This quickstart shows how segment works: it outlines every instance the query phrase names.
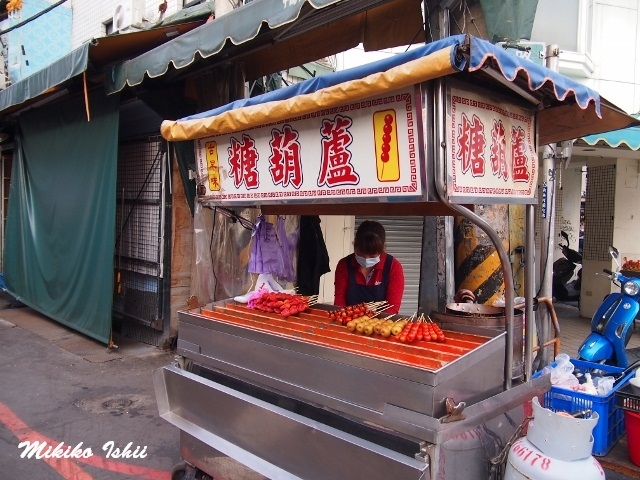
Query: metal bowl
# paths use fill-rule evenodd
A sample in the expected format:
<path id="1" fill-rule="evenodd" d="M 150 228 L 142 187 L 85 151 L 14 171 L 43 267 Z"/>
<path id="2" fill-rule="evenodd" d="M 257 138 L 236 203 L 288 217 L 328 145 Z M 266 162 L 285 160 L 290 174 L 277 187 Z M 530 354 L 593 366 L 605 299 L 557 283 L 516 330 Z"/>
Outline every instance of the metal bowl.
<path id="1" fill-rule="evenodd" d="M 504 308 L 472 303 L 448 303 L 446 307 L 447 312 L 451 314 L 470 316 L 504 316 Z"/>

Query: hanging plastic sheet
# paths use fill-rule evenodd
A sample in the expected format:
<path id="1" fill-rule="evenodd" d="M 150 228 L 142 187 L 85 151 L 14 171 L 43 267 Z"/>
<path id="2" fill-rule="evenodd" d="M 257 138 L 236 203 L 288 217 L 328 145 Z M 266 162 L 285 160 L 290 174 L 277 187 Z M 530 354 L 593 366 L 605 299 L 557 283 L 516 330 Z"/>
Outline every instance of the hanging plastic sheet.
<path id="1" fill-rule="evenodd" d="M 296 271 L 294 263 L 297 255 L 297 251 L 299 235 L 299 221 L 297 217 L 295 217 L 295 222 L 292 226 L 292 233 L 287 234 L 287 218 L 283 216 L 278 216 L 277 227 L 278 236 L 282 245 L 282 254 L 284 266 L 281 279 L 290 282 L 295 283 L 296 279 Z"/>
<path id="2" fill-rule="evenodd" d="M 258 210 L 249 208 L 233 210 L 218 207 L 214 209 L 214 226 L 209 247 L 213 260 L 213 268 L 216 278 L 216 299 L 230 298 L 239 293 L 246 292 L 253 281 L 247 267 L 249 261 L 251 240 L 253 232 L 253 226 Z"/>
<path id="3" fill-rule="evenodd" d="M 195 202 L 194 209 L 195 261 L 195 279 L 192 294 L 197 296 L 200 301 L 206 303 L 223 298 L 229 298 L 247 291 L 251 285 L 252 280 L 247 268 L 249 257 L 253 226 L 253 221 L 247 218 L 252 216 L 255 218 L 256 210 L 248 209 L 239 213 L 234 211 L 222 208 L 203 208 L 199 202 Z"/>
<path id="4" fill-rule="evenodd" d="M 194 227 L 195 269 L 192 289 L 191 294 L 196 296 L 202 302 L 208 302 L 215 299 L 215 294 L 216 282 L 213 273 L 213 263 L 211 253 L 209 247 L 212 236 L 211 230 L 213 225 L 208 225 L 207 217 L 211 217 L 208 210 L 204 210 L 202 206 L 199 202 L 195 202 L 194 207 Z"/>

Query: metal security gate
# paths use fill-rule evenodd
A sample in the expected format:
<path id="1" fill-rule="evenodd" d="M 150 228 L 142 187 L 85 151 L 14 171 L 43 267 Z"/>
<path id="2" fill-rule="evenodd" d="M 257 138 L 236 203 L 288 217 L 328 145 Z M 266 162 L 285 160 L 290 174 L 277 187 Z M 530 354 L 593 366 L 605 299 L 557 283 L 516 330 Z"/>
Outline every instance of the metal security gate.
<path id="1" fill-rule="evenodd" d="M 410 315 L 417 311 L 418 305 L 421 261 L 423 226 L 424 218 L 415 216 L 399 217 L 377 217 L 355 216 L 355 229 L 365 220 L 374 220 L 379 222 L 384 226 L 386 233 L 386 251 L 399 260 L 403 267 L 405 279 L 405 285 L 400 314 L 405 315 Z"/>
<path id="2" fill-rule="evenodd" d="M 171 232 L 166 222 L 170 217 L 170 197 L 164 181 L 168 174 L 166 150 L 166 142 L 158 135 L 120 143 L 118 157 L 115 256 L 115 276 L 113 315 L 114 319 L 114 330 L 142 342 L 158 346 L 169 327 L 168 290 L 169 286 L 168 257 L 169 239 L 165 232 Z"/>

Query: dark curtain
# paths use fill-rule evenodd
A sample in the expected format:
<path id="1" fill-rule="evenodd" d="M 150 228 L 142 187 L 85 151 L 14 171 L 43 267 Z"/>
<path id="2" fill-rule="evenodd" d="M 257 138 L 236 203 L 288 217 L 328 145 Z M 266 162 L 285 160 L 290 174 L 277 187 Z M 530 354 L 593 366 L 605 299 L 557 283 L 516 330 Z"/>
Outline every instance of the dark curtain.
<path id="1" fill-rule="evenodd" d="M 319 216 L 315 215 L 304 215 L 300 217 L 299 232 L 297 266 L 297 292 L 302 295 L 315 295 L 319 294 L 319 289 L 320 279 L 322 275 L 330 271 L 329 258 L 321 227 L 321 221 Z"/>
<path id="2" fill-rule="evenodd" d="M 30 111 L 19 116 L 13 161 L 5 244 L 4 274 L 8 291 L 18 300 L 60 323 L 105 343 L 110 342 L 112 315 L 115 208 L 119 116 L 117 95 L 108 98 L 101 92 L 89 97 L 90 121 L 87 121 L 84 99 L 80 98 Z"/>

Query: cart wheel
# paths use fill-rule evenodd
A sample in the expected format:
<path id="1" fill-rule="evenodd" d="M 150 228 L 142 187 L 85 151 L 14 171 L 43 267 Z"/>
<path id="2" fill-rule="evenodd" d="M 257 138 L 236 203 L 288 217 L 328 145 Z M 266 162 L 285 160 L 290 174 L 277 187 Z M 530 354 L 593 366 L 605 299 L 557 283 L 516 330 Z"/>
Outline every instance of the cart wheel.
<path id="1" fill-rule="evenodd" d="M 171 475 L 171 480 L 195 480 L 195 475 L 196 471 L 195 467 L 191 466 L 185 462 L 181 462 L 173 467 Z"/>

